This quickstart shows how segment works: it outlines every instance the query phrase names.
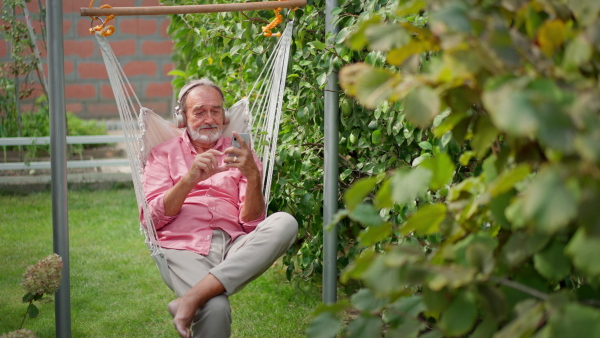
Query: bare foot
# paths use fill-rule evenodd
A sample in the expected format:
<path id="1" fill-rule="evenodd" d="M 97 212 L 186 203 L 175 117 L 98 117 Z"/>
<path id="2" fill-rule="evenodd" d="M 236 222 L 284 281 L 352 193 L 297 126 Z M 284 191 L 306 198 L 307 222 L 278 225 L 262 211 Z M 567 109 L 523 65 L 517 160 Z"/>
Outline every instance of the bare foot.
<path id="1" fill-rule="evenodd" d="M 168 310 L 172 317 L 175 317 L 178 309 L 179 308 L 180 298 L 177 298 L 169 303 L 168 306 Z"/>

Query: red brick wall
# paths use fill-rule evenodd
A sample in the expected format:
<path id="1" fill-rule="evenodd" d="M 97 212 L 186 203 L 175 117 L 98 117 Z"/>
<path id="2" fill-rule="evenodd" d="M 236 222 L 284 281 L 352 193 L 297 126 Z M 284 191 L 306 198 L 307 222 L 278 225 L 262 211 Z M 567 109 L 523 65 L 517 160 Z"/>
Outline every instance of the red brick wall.
<path id="1" fill-rule="evenodd" d="M 171 77 L 166 74 L 175 67 L 171 61 L 172 53 L 172 42 L 165 31 L 170 21 L 169 16 L 121 16 L 110 22 L 116 27 L 116 32 L 107 39 L 118 58 L 141 103 L 162 116 L 170 118 L 173 105 L 172 98 Z M 63 0 L 63 21 L 65 97 L 66 109 L 85 119 L 118 119 L 118 112 L 100 51 L 95 39 L 89 32 L 91 18 L 80 16 L 80 7 L 87 7 L 90 1 L 70 0 Z M 107 3 L 115 7 L 148 6 L 157 6 L 159 0 L 116 0 L 96 2 L 96 6 Z M 5 41 L 0 40 L 0 62 L 10 61 L 10 56 L 8 52 L 9 44 Z M 48 67 L 46 55 L 42 42 L 38 40 L 44 71 L 48 75 Z M 27 5 L 31 13 L 38 13 L 37 1 L 30 1 Z M 34 23 L 34 28 L 41 41 L 41 30 L 39 23 Z M 25 104 L 24 109 L 32 106 Z M 94 26 L 100 23 L 96 20 Z"/>

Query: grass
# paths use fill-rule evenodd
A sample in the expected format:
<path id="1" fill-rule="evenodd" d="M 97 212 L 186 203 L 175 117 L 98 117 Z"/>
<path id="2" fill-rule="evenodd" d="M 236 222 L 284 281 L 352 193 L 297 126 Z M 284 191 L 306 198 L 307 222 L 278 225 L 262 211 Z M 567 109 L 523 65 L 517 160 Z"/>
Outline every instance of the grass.
<path id="1" fill-rule="evenodd" d="M 137 222 L 137 206 L 133 191 L 125 189 L 95 191 L 70 191 L 68 198 L 71 299 L 71 328 L 73 337 L 177 337 L 165 305 L 175 296 L 163 282 L 146 247 Z M 25 196 L 0 196 L 0 329 L 0 334 L 19 329 L 26 307 L 21 301 L 24 292 L 20 284 L 25 268 L 53 252 L 52 207 L 51 193 L 39 193 Z M 285 280 L 283 267 L 277 264 L 230 299 L 233 313 L 232 337 L 301 337 L 310 321 L 313 308 L 320 302 L 318 291 L 301 291 Z M 39 317 L 25 320 L 24 328 L 35 331 L 38 337 L 55 337 L 54 303 L 41 305 Z"/>

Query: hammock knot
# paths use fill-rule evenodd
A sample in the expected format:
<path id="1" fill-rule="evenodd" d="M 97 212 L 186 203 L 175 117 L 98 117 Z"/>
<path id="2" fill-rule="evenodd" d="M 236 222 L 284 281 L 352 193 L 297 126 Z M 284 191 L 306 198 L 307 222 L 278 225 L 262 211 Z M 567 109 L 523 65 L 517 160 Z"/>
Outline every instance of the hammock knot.
<path id="1" fill-rule="evenodd" d="M 92 20 L 91 24 L 91 28 L 89 30 L 90 34 L 93 34 L 98 31 L 101 36 L 109 36 L 113 34 L 116 30 L 113 25 L 107 25 L 107 23 L 115 18 L 115 14 L 111 14 L 105 17 L 107 18 L 104 21 L 102 18 L 95 16 L 89 16 Z M 106 4 L 99 7 L 102 9 L 107 8 L 112 8 L 112 6 Z M 93 22 L 98 19 L 101 23 L 100 25 L 93 26 Z M 92 7 L 94 0 L 91 1 L 89 8 Z"/>
<path id="2" fill-rule="evenodd" d="M 263 26 L 262 28 L 263 34 L 265 37 L 270 37 L 274 36 L 278 37 L 282 36 L 280 32 L 275 33 L 275 34 L 271 32 L 271 30 L 283 22 L 283 18 L 280 12 L 283 9 L 280 7 L 274 9 L 275 15 L 276 16 L 267 26 Z M 294 11 L 298 8 L 296 8 L 292 10 Z M 285 0 L 278 0 L 281 1 L 287 1 Z"/>

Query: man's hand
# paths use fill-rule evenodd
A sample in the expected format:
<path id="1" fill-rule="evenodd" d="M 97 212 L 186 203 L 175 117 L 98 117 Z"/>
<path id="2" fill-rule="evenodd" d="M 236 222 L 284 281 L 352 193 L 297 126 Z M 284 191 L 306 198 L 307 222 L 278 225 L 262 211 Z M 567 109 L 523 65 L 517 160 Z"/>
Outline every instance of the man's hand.
<path id="1" fill-rule="evenodd" d="M 249 180 L 261 180 L 260 173 L 249 144 L 247 144 L 243 138 L 236 132 L 234 130 L 233 134 L 240 144 L 240 148 L 234 147 L 229 147 L 223 151 L 230 156 L 225 159 L 226 167 L 231 167 L 238 168 L 245 177 Z"/>
<path id="2" fill-rule="evenodd" d="M 193 162 L 191 167 L 187 175 L 187 181 L 195 185 L 199 182 L 207 179 L 213 175 L 220 172 L 226 171 L 229 169 L 225 166 L 218 166 L 217 156 L 221 156 L 224 154 L 216 149 L 211 149 L 197 155 Z"/>

